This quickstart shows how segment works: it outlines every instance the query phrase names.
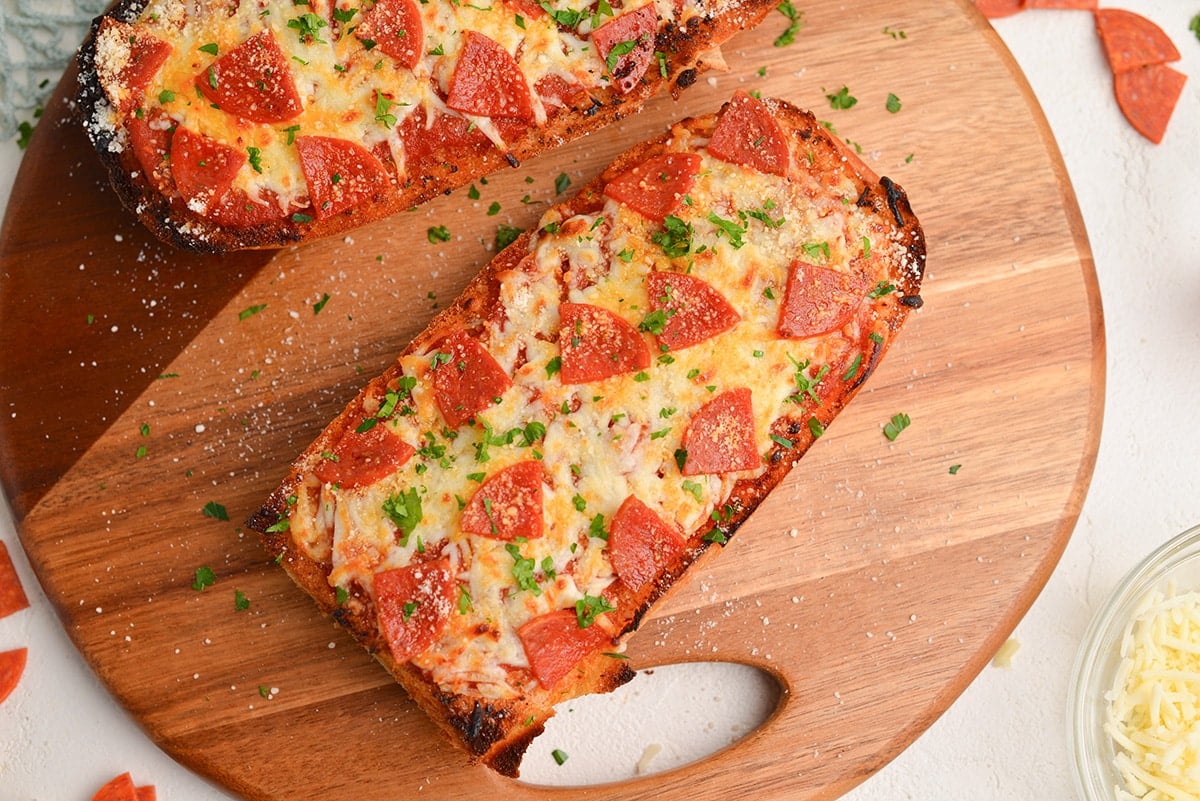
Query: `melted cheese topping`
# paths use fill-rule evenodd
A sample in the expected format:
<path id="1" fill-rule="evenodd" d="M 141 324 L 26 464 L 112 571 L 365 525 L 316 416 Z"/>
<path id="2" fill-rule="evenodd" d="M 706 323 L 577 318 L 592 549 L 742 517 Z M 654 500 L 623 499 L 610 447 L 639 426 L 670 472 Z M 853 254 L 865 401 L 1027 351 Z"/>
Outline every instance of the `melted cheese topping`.
<path id="1" fill-rule="evenodd" d="M 1125 630 L 1121 645 L 1121 662 L 1108 698 L 1105 729 L 1119 747 L 1114 761 L 1125 782 L 1125 789 L 1118 788 L 1119 797 L 1146 799 L 1150 801 L 1178 801 L 1200 798 L 1200 746 L 1196 734 L 1200 715 L 1200 592 L 1177 594 L 1173 585 L 1167 592 L 1153 591 L 1142 601 Z"/>
<path id="2" fill-rule="evenodd" d="M 499 275 L 499 307 L 478 337 L 512 380 L 511 387 L 471 425 L 449 431 L 434 400 L 428 375 L 434 352 L 414 353 L 401 358 L 404 375 L 416 379 L 408 410 L 384 423 L 419 452 L 396 473 L 371 486 L 344 489 L 322 484 L 309 473 L 289 518 L 293 541 L 309 558 L 332 564 L 330 584 L 352 591 L 356 585 L 370 592 L 375 572 L 408 564 L 420 550 L 447 555 L 469 601 L 456 610 L 439 642 L 412 660 L 446 691 L 470 691 L 493 697 L 514 697 L 529 665 L 517 632 L 523 622 L 602 593 L 616 578 L 604 539 L 591 535 L 597 515 L 605 526 L 628 496 L 636 496 L 687 536 L 695 539 L 710 531 L 737 480 L 761 475 L 773 448 L 772 423 L 783 417 L 808 418 L 820 390 L 805 398 L 804 385 L 849 380 L 841 374 L 872 337 L 887 334 L 872 314 L 858 314 L 839 331 L 802 339 L 782 339 L 776 331 L 790 267 L 799 257 L 845 272 L 856 270 L 868 288 L 887 279 L 886 264 L 905 262 L 903 244 L 880 240 L 870 214 L 854 205 L 857 188 L 848 176 L 831 189 L 800 167 L 786 179 L 716 160 L 679 128 L 670 147 L 704 156 L 696 184 L 673 214 L 694 229 L 689 255 L 671 259 L 653 239 L 663 227 L 609 198 L 601 211 L 565 218 L 551 208 L 520 267 Z M 566 385 L 555 376 L 560 302 L 586 303 L 608 309 L 636 327 L 650 311 L 645 279 L 650 271 L 687 272 L 713 286 L 741 315 L 733 329 L 681 350 L 654 353 L 649 369 L 579 385 Z M 756 470 L 684 477 L 676 460 L 689 419 L 720 392 L 741 387 L 752 388 L 755 447 L 765 458 Z M 486 475 L 533 457 L 544 467 L 544 536 L 527 542 L 507 543 L 461 531 L 462 511 Z M 416 487 L 422 500 L 422 519 L 403 545 L 383 506 L 389 497 Z M 521 588 L 514 577 L 513 546 L 536 566 L 537 588 Z M 544 438 L 516 436 L 506 445 L 487 440 L 488 435 L 526 429 L 531 422 L 544 425 Z M 745 228 L 738 248 L 715 221 L 714 215 Z M 738 212 L 761 212 L 765 221 Z M 867 246 L 878 258 L 861 258 Z"/>
<path id="3" fill-rule="evenodd" d="M 504 151 L 505 144 L 493 119 L 450 111 L 444 103 L 467 30 L 483 33 L 514 56 L 530 89 L 545 77 L 556 76 L 585 89 L 605 86 L 611 78 L 588 36 L 594 20 L 586 15 L 574 30 L 562 30 L 548 14 L 539 19 L 525 19 L 502 0 L 473 3 L 432 0 L 418 4 L 424 27 L 423 55 L 412 70 L 367 45 L 352 32 L 373 3 L 343 0 L 336 4 L 337 18 L 328 0 L 313 0 L 298 6 L 287 0 L 243 0 L 231 14 L 224 11 L 228 3 L 204 3 L 181 0 L 150 0 L 132 23 L 140 32 L 172 44 L 172 53 L 141 96 L 129 100 L 139 115 L 154 116 L 160 108 L 175 124 L 243 150 L 256 149 L 255 165 L 245 164 L 233 184 L 253 198 L 276 196 L 283 211 L 307 205 L 307 188 L 294 144 L 295 135 L 324 135 L 349 139 L 370 149 L 385 142 L 396 164 L 404 164 L 400 129 L 406 118 L 422 109 L 428 125 L 440 114 L 465 118 Z M 220 56 L 263 30 L 269 30 L 285 54 L 301 100 L 302 113 L 282 124 L 251 123 L 218 109 L 197 91 L 193 82 Z M 131 93 L 120 77 L 130 58 L 129 26 L 112 26 L 98 38 L 96 62 L 100 83 L 115 107 Z M 635 0 L 612 12 L 595 18 L 597 25 L 653 2 L 665 24 L 682 24 L 701 12 L 701 0 Z M 121 136 L 118 116 L 105 109 L 93 123 Z M 531 92 L 536 125 L 545 124 L 547 111 L 536 90 Z M 576 0 L 554 2 L 555 9 L 584 11 L 589 5 Z M 325 25 L 307 29 L 301 24 L 308 15 L 316 15 Z"/>

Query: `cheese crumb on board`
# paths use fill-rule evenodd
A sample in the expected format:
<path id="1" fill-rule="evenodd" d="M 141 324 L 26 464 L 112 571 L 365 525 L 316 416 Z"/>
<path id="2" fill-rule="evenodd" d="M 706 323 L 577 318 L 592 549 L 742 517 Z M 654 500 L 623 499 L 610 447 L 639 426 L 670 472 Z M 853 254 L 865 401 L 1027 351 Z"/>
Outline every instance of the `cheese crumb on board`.
<path id="1" fill-rule="evenodd" d="M 992 667 L 1006 669 L 1012 668 L 1013 659 L 1020 647 L 1020 642 L 1015 638 L 1010 638 L 1003 643 L 994 656 L 991 662 Z"/>
<path id="2" fill-rule="evenodd" d="M 1121 658 L 1111 690 L 1105 695 L 1108 703 L 1104 728 L 1117 747 L 1114 763 L 1123 778 L 1125 787 L 1114 788 L 1119 801 L 1136 798 L 1145 801 L 1180 801 L 1200 798 L 1200 592 L 1177 593 L 1173 584 L 1165 591 L 1151 591 L 1135 610 L 1121 640 Z"/>

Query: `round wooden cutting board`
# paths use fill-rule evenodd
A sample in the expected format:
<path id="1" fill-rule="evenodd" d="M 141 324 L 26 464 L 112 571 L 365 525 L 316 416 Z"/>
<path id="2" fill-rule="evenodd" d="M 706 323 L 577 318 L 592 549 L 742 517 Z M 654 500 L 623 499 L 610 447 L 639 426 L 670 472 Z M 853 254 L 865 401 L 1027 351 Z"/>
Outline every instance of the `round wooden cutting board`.
<path id="1" fill-rule="evenodd" d="M 31 561 L 72 639 L 106 685 L 165 751 L 216 782 L 250 799 L 510 798 L 815 799 L 835 797 L 889 761 L 945 710 L 1012 630 L 1051 573 L 1075 523 L 1095 461 L 1103 403 L 1104 340 L 1098 291 L 1083 225 L 1045 121 L 999 40 L 966 0 L 864 0 L 799 4 L 805 24 L 790 47 L 772 46 L 789 21 L 778 13 L 725 48 L 730 71 L 700 81 L 677 102 L 662 98 L 620 125 L 488 180 L 475 201 L 464 191 L 341 238 L 286 250 L 215 257 L 184 254 L 154 241 L 119 207 L 63 98 L 75 82 L 67 76 L 26 154 L 0 238 L 0 471 Z M 752 736 L 696 765 L 600 789 L 529 787 L 467 765 L 379 667 L 317 611 L 238 523 L 258 507 L 297 454 L 369 377 L 380 371 L 489 257 L 498 224 L 526 227 L 552 199 L 560 173 L 579 187 L 616 153 L 685 114 L 712 112 L 739 87 L 809 106 L 909 193 L 930 242 L 925 302 L 865 390 L 724 550 L 650 617 L 628 647 L 634 667 L 704 659 L 744 662 L 773 672 L 785 690 L 777 713 Z M 891 443 L 881 428 L 897 412 L 912 423 Z M 835 111 L 826 96 L 846 87 L 858 103 Z M 200 566 L 213 569 L 216 583 L 201 592 L 191 587 Z M 451 241 L 430 243 L 426 229 L 445 225 Z M 235 609 L 239 590 L 251 605 Z"/>

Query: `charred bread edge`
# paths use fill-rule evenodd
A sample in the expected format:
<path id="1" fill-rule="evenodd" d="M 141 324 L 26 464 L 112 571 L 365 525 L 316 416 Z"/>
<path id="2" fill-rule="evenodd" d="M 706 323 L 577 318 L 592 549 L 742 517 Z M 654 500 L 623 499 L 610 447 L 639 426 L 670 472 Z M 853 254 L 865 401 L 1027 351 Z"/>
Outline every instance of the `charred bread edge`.
<path id="1" fill-rule="evenodd" d="M 531 127 L 503 153 L 493 147 L 474 162 L 459 151 L 445 150 L 437 174 L 407 177 L 404 187 L 325 220 L 299 223 L 287 218 L 270 224 L 241 228 L 222 227 L 195 213 L 183 212 L 152 186 L 130 148 L 124 130 L 115 132 L 95 121 L 110 105 L 99 82 L 96 64 L 97 34 L 105 17 L 128 23 L 146 6 L 146 0 L 121 0 L 95 20 L 77 55 L 79 86 L 77 98 L 85 130 L 109 175 L 110 181 L 120 200 L 157 238 L 183 249 L 214 253 L 240 249 L 269 249 L 337 234 L 409 209 L 506 166 L 516 168 L 524 161 L 636 113 L 650 97 L 667 85 L 674 96 L 697 80 L 698 74 L 709 67 L 703 58 L 738 32 L 756 25 L 778 4 L 772 0 L 734 0 L 721 4 L 716 14 L 690 19 L 685 27 L 668 25 L 656 36 L 655 49 L 670 55 L 665 77 L 655 63 L 632 91 L 623 95 L 614 88 L 592 89 L 592 106 L 585 110 L 564 110 L 541 128 Z"/>
<path id="2" fill-rule="evenodd" d="M 553 712 L 546 714 L 536 708 L 589 692 L 611 691 L 634 675 L 624 662 L 598 652 L 584 661 L 584 679 L 571 687 L 570 695 L 548 694 L 510 704 L 487 704 L 467 697 L 443 695 L 412 666 L 394 664 L 372 621 L 356 621 L 340 613 L 324 567 L 293 552 L 288 533 L 267 531 L 286 516 L 287 497 L 297 488 L 303 456 L 294 463 L 284 483 L 269 496 L 267 503 L 248 520 L 247 526 L 261 533 L 266 548 L 323 610 L 345 627 L 386 667 L 430 716 L 478 759 L 504 775 L 515 776 L 523 752 Z M 886 328 L 894 336 L 912 309 L 921 307 L 920 286 L 925 260 L 924 235 L 902 188 L 886 178 L 878 178 L 861 160 L 821 126 L 812 115 L 780 100 L 763 100 L 784 125 L 787 134 L 831 148 L 862 188 L 855 204 L 891 221 L 906 249 L 907 259 L 890 267 L 896 284 Z M 517 264 L 528 252 L 533 232 L 527 232 L 495 257 L 403 352 L 423 351 L 457 328 L 478 329 L 497 300 L 496 276 Z M 783 417 L 772 428 L 793 441 L 791 450 L 777 444 L 769 454 L 767 469 L 759 478 L 738 480 L 726 504 L 729 513 L 717 526 L 728 540 L 815 441 L 805 418 Z M 689 569 L 713 544 L 692 535 L 686 552 L 640 594 L 636 613 L 613 642 L 636 629 L 644 617 L 667 592 L 678 588 Z M 572 199 L 563 203 L 565 217 L 603 203 L 602 190 L 611 178 L 658 152 L 670 136 L 666 134 L 628 149 Z M 873 343 L 854 381 L 825 399 L 814 415 L 826 426 L 857 392 L 889 346 L 892 336 Z M 399 376 L 398 359 L 359 393 L 306 450 L 306 456 L 331 447 L 370 388 Z M 685 120 L 678 124 L 703 134 L 712 130 L 716 115 Z"/>

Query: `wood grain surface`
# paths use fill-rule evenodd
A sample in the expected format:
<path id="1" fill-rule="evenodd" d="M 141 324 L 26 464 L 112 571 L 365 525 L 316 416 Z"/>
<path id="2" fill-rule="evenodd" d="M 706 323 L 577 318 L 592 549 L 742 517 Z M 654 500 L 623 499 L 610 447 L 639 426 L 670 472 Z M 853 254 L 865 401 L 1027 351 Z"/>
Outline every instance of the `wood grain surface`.
<path id="1" fill-rule="evenodd" d="M 646 799 L 822 799 L 835 797 L 891 760 L 950 704 L 1008 635 L 1053 570 L 1079 512 L 1096 455 L 1103 403 L 1104 338 L 1098 291 L 1082 223 L 1048 128 L 1010 58 L 968 1 L 867 0 L 800 4 L 806 24 L 791 47 L 771 46 L 788 21 L 780 14 L 726 46 L 730 72 L 699 81 L 679 102 L 661 98 L 621 125 L 477 185 L 483 197 L 473 202 L 464 191 L 341 238 L 275 252 L 212 257 L 183 254 L 153 242 L 116 204 L 63 101 L 74 81 L 67 76 L 26 154 L 0 238 L 0 476 L 18 521 L 21 540 L 67 631 L 106 686 L 165 751 L 230 790 L 254 801 L 480 797 Z M 924 304 L 861 395 L 732 541 L 650 617 L 628 647 L 635 668 L 708 658 L 744 662 L 770 670 L 785 688 L 777 713 L 753 735 L 697 765 L 604 788 L 533 788 L 467 765 L 377 665 L 313 608 L 239 524 L 280 480 L 289 462 L 369 377 L 382 369 L 489 257 L 497 223 L 529 226 L 554 195 L 555 177 L 564 172 L 579 186 L 620 150 L 686 114 L 714 111 L 739 86 L 807 106 L 862 148 L 866 162 L 906 187 L 930 242 Z M 890 443 L 880 429 L 897 412 L 909 413 L 913 425 Z M 825 97 L 846 85 L 859 103 L 834 111 Z M 191 588 L 195 569 L 211 566 L 217 582 L 201 593 Z M 446 225 L 453 240 L 430 245 L 426 229 Z M 229 522 L 204 515 L 210 501 L 228 510 Z M 898 114 L 885 109 L 889 92 L 903 103 Z M 251 602 L 236 612 L 235 590 Z"/>

